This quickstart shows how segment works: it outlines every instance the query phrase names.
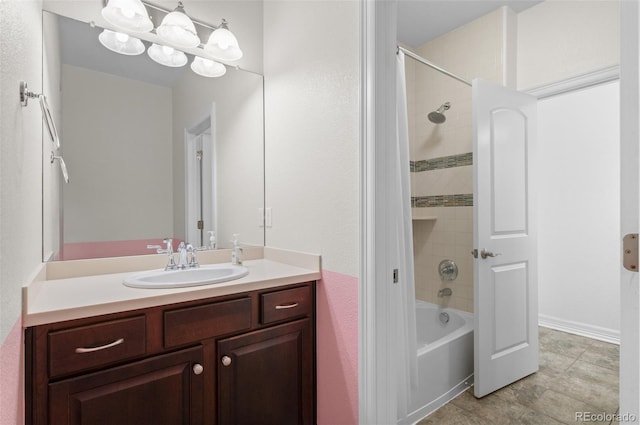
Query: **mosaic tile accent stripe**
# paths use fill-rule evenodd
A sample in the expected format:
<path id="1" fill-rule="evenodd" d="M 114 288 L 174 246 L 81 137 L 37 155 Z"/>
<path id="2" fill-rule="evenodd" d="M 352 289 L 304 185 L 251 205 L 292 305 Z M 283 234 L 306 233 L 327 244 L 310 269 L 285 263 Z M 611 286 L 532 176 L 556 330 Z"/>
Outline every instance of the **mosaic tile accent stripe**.
<path id="1" fill-rule="evenodd" d="M 441 195 L 429 196 L 411 197 L 411 205 L 413 208 L 418 207 L 450 207 L 473 206 L 473 194 L 455 194 L 451 195 Z"/>
<path id="2" fill-rule="evenodd" d="M 473 153 L 471 152 L 461 154 L 425 160 L 414 161 L 410 161 L 410 172 L 416 172 L 428 171 L 449 168 L 472 165 L 473 163 Z"/>

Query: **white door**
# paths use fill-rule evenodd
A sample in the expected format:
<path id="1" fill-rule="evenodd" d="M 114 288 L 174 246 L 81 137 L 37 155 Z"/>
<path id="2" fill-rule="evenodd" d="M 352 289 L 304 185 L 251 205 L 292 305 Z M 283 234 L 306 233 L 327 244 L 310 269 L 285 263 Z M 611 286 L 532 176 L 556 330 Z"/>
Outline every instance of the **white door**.
<path id="1" fill-rule="evenodd" d="M 478 255 L 474 262 L 474 306 L 475 320 L 474 341 L 475 397 L 482 397 L 538 370 L 538 317 L 537 294 L 536 227 L 533 195 L 536 191 L 532 176 L 534 163 L 537 98 L 477 79 L 473 81 L 474 162 L 474 246 Z"/>

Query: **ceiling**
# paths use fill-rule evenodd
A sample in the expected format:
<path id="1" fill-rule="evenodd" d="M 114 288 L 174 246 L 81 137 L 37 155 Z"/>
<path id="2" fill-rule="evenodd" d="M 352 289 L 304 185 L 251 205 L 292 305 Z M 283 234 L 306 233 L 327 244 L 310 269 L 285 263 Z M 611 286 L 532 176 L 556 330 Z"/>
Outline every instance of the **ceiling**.
<path id="1" fill-rule="evenodd" d="M 427 42 L 456 28 L 487 14 L 504 5 L 508 6 L 516 12 L 520 12 L 541 2 L 541 0 L 398 0 L 398 42 L 416 48 Z"/>
<path id="2" fill-rule="evenodd" d="M 103 29 L 69 18 L 58 16 L 59 22 L 61 51 L 62 63 L 145 82 L 152 84 L 171 87 L 178 81 L 188 67 L 172 68 L 156 64 L 146 53 L 136 56 L 126 56 L 110 51 L 100 44 L 98 36 Z M 144 41 L 145 47 L 148 47 L 150 43 Z"/>

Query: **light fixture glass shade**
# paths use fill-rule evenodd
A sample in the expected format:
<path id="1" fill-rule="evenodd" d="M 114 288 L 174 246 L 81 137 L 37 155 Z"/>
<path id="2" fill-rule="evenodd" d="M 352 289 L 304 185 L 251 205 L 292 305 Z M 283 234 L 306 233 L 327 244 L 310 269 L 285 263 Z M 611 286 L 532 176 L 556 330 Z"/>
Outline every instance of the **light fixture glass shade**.
<path id="1" fill-rule="evenodd" d="M 187 62 L 187 56 L 183 52 L 176 50 L 172 47 L 159 45 L 154 43 L 147 51 L 147 52 L 151 59 L 160 64 L 170 67 L 179 67 L 184 66 Z"/>
<path id="2" fill-rule="evenodd" d="M 140 0 L 109 0 L 107 6 L 102 9 L 101 13 L 106 21 L 118 28 L 126 31 L 143 32 L 147 32 L 153 30 L 153 24 L 150 18 L 145 7 Z"/>
<path id="3" fill-rule="evenodd" d="M 223 61 L 234 61 L 240 59 L 243 54 L 236 38 L 232 32 L 228 30 L 226 23 L 223 21 L 222 25 L 212 33 L 204 47 L 205 51 L 213 57 Z"/>
<path id="4" fill-rule="evenodd" d="M 204 77 L 219 77 L 223 76 L 226 72 L 226 68 L 223 64 L 204 58 L 196 56 L 191 64 L 191 68 L 195 73 Z"/>
<path id="5" fill-rule="evenodd" d="M 141 40 L 123 33 L 116 32 L 105 29 L 100 33 L 98 37 L 101 44 L 108 49 L 114 52 L 126 55 L 137 55 L 141 54 L 145 51 L 145 47 Z"/>
<path id="6" fill-rule="evenodd" d="M 161 24 L 156 30 L 157 35 L 168 43 L 177 47 L 188 48 L 196 47 L 200 44 L 200 40 L 197 34 L 194 23 L 185 13 L 181 2 L 179 2 L 177 8 L 165 16 Z"/>

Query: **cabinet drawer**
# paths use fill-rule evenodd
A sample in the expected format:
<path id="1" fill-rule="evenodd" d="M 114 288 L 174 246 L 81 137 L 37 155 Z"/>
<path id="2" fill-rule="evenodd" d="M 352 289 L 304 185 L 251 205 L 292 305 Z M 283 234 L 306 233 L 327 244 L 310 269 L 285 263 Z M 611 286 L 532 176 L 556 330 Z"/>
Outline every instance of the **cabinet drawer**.
<path id="1" fill-rule="evenodd" d="M 143 355 L 146 351 L 146 322 L 145 315 L 110 321 L 48 333 L 49 357 L 49 375 L 53 378 L 75 372 L 102 366 L 123 360 Z"/>
<path id="2" fill-rule="evenodd" d="M 311 286 L 296 288 L 266 293 L 261 295 L 261 323 L 266 324 L 301 316 L 310 315 L 312 310 L 312 301 Z"/>
<path id="3" fill-rule="evenodd" d="M 166 347 L 176 346 L 192 342 L 198 342 L 205 339 L 248 329 L 251 327 L 251 298 L 243 298 L 235 300 L 212 303 L 200 306 L 178 309 L 164 312 L 164 343 Z"/>

